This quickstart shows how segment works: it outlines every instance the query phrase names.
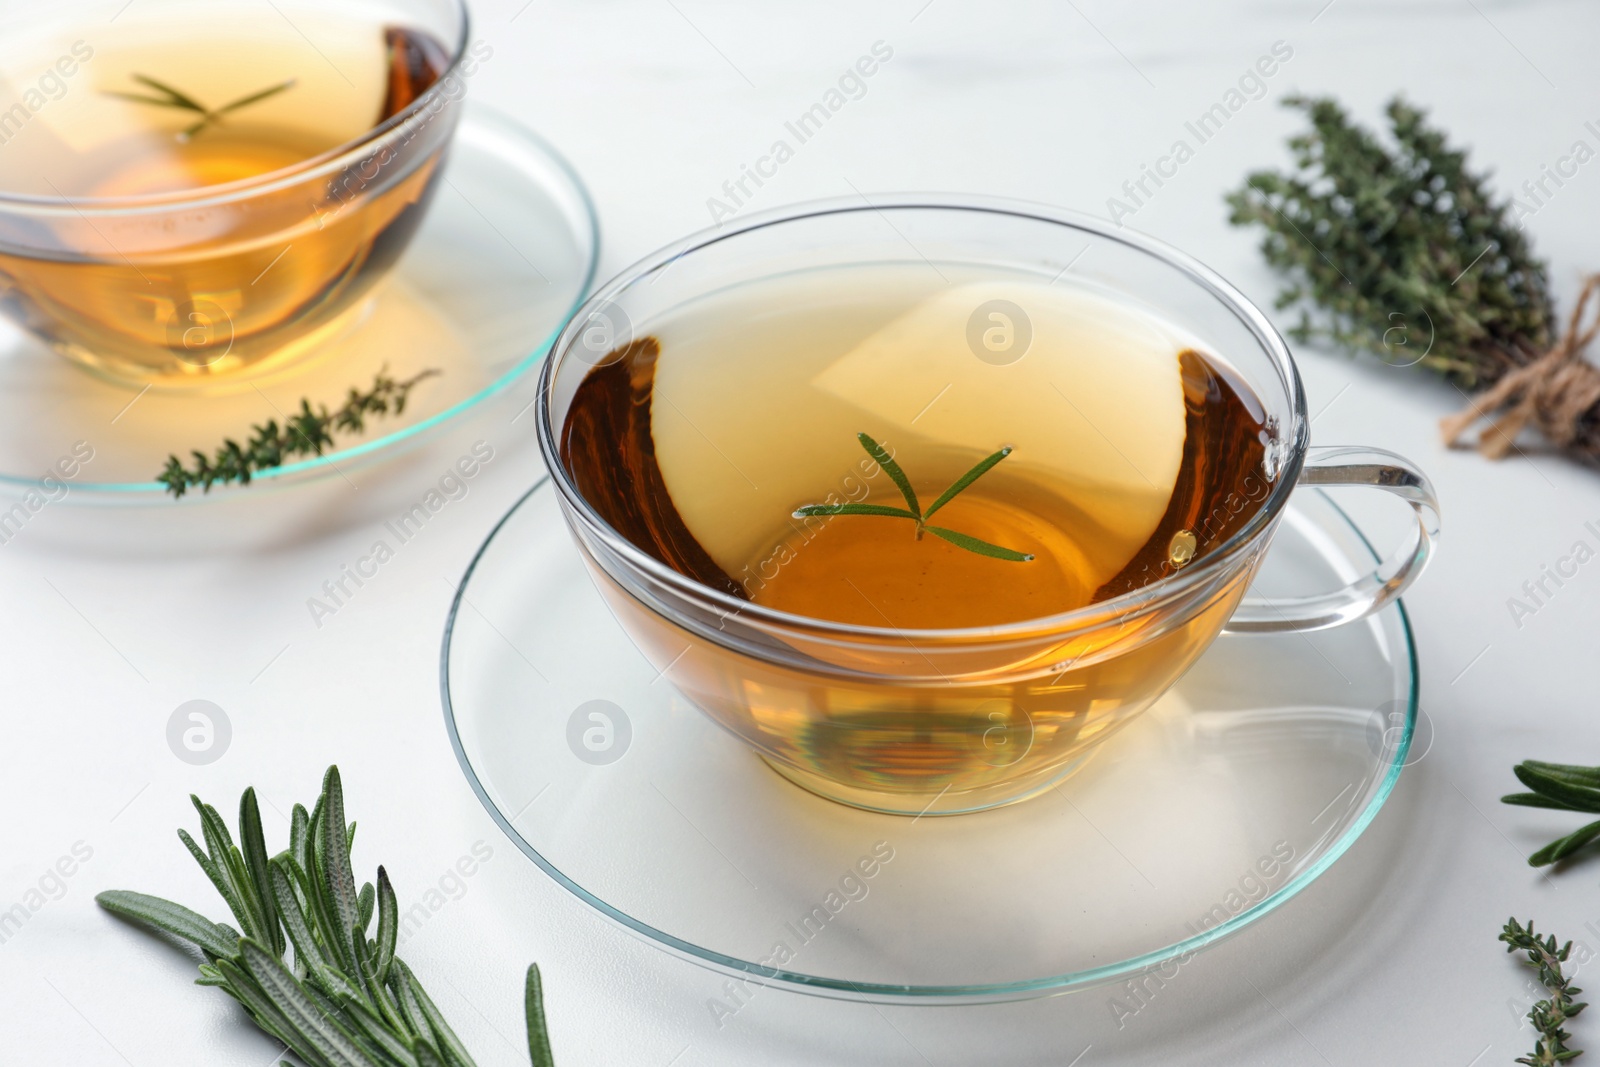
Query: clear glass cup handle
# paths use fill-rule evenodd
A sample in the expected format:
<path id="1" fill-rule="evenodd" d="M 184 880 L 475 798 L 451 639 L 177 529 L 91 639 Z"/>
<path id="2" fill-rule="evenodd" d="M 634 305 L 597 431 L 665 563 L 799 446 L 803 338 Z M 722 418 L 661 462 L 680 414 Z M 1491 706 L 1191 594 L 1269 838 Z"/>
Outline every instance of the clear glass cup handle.
<path id="1" fill-rule="evenodd" d="M 1429 559 L 1440 530 L 1440 508 L 1428 478 L 1407 459 L 1386 450 L 1357 447 L 1325 446 L 1309 448 L 1297 486 L 1373 487 L 1392 493 L 1411 504 L 1417 524 L 1411 539 L 1372 572 L 1337 590 L 1310 596 L 1279 598 L 1246 596 L 1224 628 L 1227 632 L 1262 633 L 1314 631 L 1338 626 L 1376 612 L 1395 600 L 1419 575 Z"/>

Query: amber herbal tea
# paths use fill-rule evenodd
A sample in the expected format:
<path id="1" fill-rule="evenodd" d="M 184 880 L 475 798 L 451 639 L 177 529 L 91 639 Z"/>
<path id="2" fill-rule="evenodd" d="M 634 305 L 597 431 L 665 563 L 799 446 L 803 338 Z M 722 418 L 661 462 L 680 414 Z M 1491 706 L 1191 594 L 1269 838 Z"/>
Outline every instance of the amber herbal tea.
<path id="1" fill-rule="evenodd" d="M 1066 612 L 1128 591 L 1191 563 L 1243 524 L 1264 499 L 1262 407 L 1233 371 L 1152 320 L 1099 296 L 1039 286 L 971 281 L 907 304 L 917 278 L 874 271 L 852 307 L 832 307 L 825 316 L 806 306 L 806 283 L 792 279 L 725 294 L 662 324 L 588 373 L 568 414 L 562 452 L 581 492 L 619 532 L 664 563 L 736 596 L 796 614 L 869 626 L 932 629 L 1004 624 Z M 882 444 L 927 503 L 996 448 L 1010 451 L 940 510 L 943 525 L 1032 558 L 1004 561 L 916 531 L 893 516 L 793 514 L 807 504 L 857 502 L 905 509 L 906 498 L 857 438 L 864 432 Z M 966 325 L 970 310 L 1019 292 L 1030 297 L 1031 348 L 1013 365 L 995 366 L 968 350 Z"/>
<path id="2" fill-rule="evenodd" d="M 0 195 L 0 293 L 9 314 L 76 358 L 122 377 L 209 377 L 278 354 L 330 323 L 395 260 L 421 219 L 455 115 L 428 116 L 349 163 L 261 184 L 263 177 L 327 157 L 402 114 L 448 70 L 452 47 L 421 28 L 382 18 L 382 8 L 223 4 L 134 7 L 113 22 L 88 29 L 12 36 L 0 50 Z"/>
<path id="3" fill-rule="evenodd" d="M 1264 406 L 1226 361 L 1149 310 L 1083 286 L 981 270 L 932 272 L 923 265 L 835 268 L 736 285 L 665 314 L 587 373 L 568 407 L 560 438 L 561 459 L 583 499 L 620 534 L 665 565 L 743 601 L 815 619 L 907 633 L 1002 626 L 1093 607 L 1197 564 L 1246 524 L 1269 497 Z M 1241 596 L 1247 577 L 1189 619 L 1145 611 L 1087 640 L 982 656 L 947 687 L 849 681 L 839 670 L 892 674 L 897 667 L 842 640 L 792 640 L 792 667 L 758 662 L 699 639 L 613 592 L 613 607 L 637 639 L 671 661 L 673 683 L 760 748 L 827 779 L 830 796 L 849 781 L 867 806 L 893 806 L 882 794 L 971 789 L 1033 760 L 1042 779 L 1068 765 L 1089 739 L 1169 685 Z M 983 675 L 1016 677 L 1022 657 L 1042 668 L 1026 683 L 984 684 Z M 900 668 L 916 673 L 917 637 L 909 637 Z"/>

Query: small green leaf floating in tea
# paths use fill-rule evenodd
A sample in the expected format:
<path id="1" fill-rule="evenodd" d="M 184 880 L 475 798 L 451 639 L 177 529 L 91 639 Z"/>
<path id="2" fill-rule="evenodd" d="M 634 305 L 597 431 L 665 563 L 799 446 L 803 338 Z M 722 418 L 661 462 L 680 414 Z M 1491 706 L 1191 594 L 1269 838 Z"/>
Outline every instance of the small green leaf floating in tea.
<path id="1" fill-rule="evenodd" d="M 321 455 L 332 444 L 334 431 L 360 433 L 365 429 L 367 417 L 403 413 L 410 392 L 419 382 L 442 373 L 436 369 L 427 369 L 410 378 L 398 381 L 389 376 L 386 368 L 378 372 L 370 389 L 364 393 L 352 387 L 343 406 L 331 412 L 323 404 L 313 408 L 309 401 L 302 398 L 299 411 L 286 419 L 281 429 L 276 420 L 252 426 L 253 435 L 244 446 L 228 437 L 215 451 L 214 458 L 192 449 L 193 467 L 186 466 L 177 454 L 169 455 L 165 469 L 156 478 L 177 499 L 196 486 L 207 493 L 214 484 L 250 484 L 253 474 L 282 465 L 285 460 L 299 456 Z"/>
<path id="2" fill-rule="evenodd" d="M 396 896 L 384 867 L 357 892 L 350 853 L 356 825 L 345 821 L 342 785 L 337 767 L 327 769 L 321 796 L 310 813 L 297 803 L 292 810 L 289 848 L 268 859 L 255 792 L 247 788 L 240 803 L 240 845 L 235 844 L 217 810 L 195 798 L 205 849 L 180 829 L 180 838 L 229 907 L 239 929 L 210 920 L 173 902 L 130 891 L 106 891 L 95 898 L 104 910 L 195 947 L 204 957 L 197 984 L 216 986 L 238 1001 L 261 1029 L 310 1067 L 474 1067 L 474 1061 L 408 966 L 395 954 L 400 915 Z M 553 1067 L 544 1014 L 540 971 L 534 964 L 526 972 L 524 1002 L 531 1067 Z M 290 945 L 294 950 L 292 965 L 284 959 Z"/>
<path id="3" fill-rule="evenodd" d="M 1526 951 L 1527 963 L 1537 968 L 1540 983 L 1549 991 L 1549 998 L 1535 1002 L 1527 1016 L 1540 1035 L 1532 1055 L 1518 1058 L 1515 1062 L 1533 1067 L 1549 1067 L 1572 1060 L 1581 1055 L 1581 1050 L 1569 1048 L 1566 1043 L 1572 1036 L 1563 1028 L 1566 1021 L 1577 1016 L 1587 1005 L 1572 998 L 1583 991 L 1572 985 L 1571 979 L 1563 975 L 1563 965 L 1567 962 L 1572 946 L 1571 940 L 1559 947 L 1553 935 L 1540 939 L 1531 920 L 1525 927 L 1512 917 L 1508 921 L 1498 939 L 1506 943 L 1508 952 Z"/>
<path id="4" fill-rule="evenodd" d="M 915 539 L 920 540 L 926 531 L 960 548 L 986 557 L 1015 562 L 1031 562 L 1035 556 L 989 543 L 964 533 L 928 524 L 926 520 L 1009 455 L 1013 449 L 1005 447 L 983 459 L 954 482 L 924 512 L 906 474 L 890 454 L 865 432 L 856 434 L 858 442 L 893 481 L 906 501 L 908 509 L 862 503 L 816 504 L 802 506 L 792 513 L 797 518 L 849 515 L 905 518 L 915 521 Z"/>
<path id="5" fill-rule="evenodd" d="M 186 142 L 212 125 L 222 123 L 226 115 L 274 96 L 293 87 L 297 81 L 292 78 L 273 86 L 246 95 L 215 109 L 208 108 L 189 95 L 150 76 L 134 73 L 131 77 L 159 95 L 149 95 L 111 90 L 102 91 L 104 95 L 132 102 L 189 111 L 202 116 L 198 121 L 177 134 L 177 140 Z"/>

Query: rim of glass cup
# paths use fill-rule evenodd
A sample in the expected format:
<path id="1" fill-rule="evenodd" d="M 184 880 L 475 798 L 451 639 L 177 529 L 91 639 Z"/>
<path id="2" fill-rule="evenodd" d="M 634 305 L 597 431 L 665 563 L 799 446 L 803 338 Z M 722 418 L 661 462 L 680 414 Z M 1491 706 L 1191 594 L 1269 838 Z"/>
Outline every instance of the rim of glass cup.
<path id="1" fill-rule="evenodd" d="M 363 158 L 371 146 L 410 121 L 444 95 L 445 82 L 456 74 L 470 42 L 470 17 L 465 0 L 447 0 L 459 23 L 448 64 L 432 85 L 398 113 L 351 140 L 298 163 L 249 178 L 187 190 L 122 197 L 41 196 L 0 191 L 0 211 L 26 215 L 85 214 L 93 216 L 134 214 L 184 208 L 209 207 L 230 203 L 271 192 L 344 169 Z M 446 99 L 445 107 L 460 103 Z"/>
<path id="2" fill-rule="evenodd" d="M 738 223 L 721 224 L 695 233 L 634 263 L 597 290 L 573 315 L 557 338 L 541 370 L 536 399 L 538 443 L 556 489 L 587 531 L 636 572 L 747 623 L 779 630 L 894 643 L 988 641 L 1098 626 L 1111 619 L 1125 620 L 1215 577 L 1275 522 L 1296 486 L 1308 440 L 1306 400 L 1301 380 L 1286 342 L 1260 309 L 1216 272 L 1165 242 L 1084 213 L 1016 199 L 952 194 L 888 194 L 807 201 L 757 213 Z M 1151 256 L 1173 267 L 1214 296 L 1246 327 L 1271 361 L 1289 395 L 1293 423 L 1285 429 L 1286 456 L 1272 490 L 1254 517 L 1196 565 L 1114 598 L 1069 611 L 996 626 L 940 629 L 906 629 L 850 624 L 777 610 L 718 591 L 678 572 L 635 546 L 601 518 L 571 483 L 556 446 L 551 406 L 555 377 L 592 312 L 697 251 L 754 231 L 826 215 L 897 210 L 970 211 L 1010 216 L 1084 231 Z"/>

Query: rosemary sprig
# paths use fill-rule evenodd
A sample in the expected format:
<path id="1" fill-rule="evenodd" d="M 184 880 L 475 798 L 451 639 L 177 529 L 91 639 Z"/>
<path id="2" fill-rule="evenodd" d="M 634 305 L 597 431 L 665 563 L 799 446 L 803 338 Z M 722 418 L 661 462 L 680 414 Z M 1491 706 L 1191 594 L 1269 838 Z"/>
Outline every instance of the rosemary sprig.
<path id="1" fill-rule="evenodd" d="M 1501 800 L 1508 804 L 1596 814 L 1600 814 L 1600 768 L 1527 760 L 1514 767 L 1514 774 L 1531 792 L 1504 795 Z M 1533 853 L 1528 860 L 1530 866 L 1547 866 L 1569 857 L 1600 837 L 1600 820 L 1588 824 Z"/>
<path id="2" fill-rule="evenodd" d="M 1508 945 L 1507 952 L 1525 951 L 1527 962 L 1538 969 L 1539 980 L 1549 992 L 1549 998 L 1535 1003 L 1527 1016 L 1540 1034 L 1533 1053 L 1514 1062 L 1532 1067 L 1548 1067 L 1574 1059 L 1581 1054 L 1581 1050 L 1567 1048 L 1571 1035 L 1562 1028 L 1568 1020 L 1577 1016 L 1587 1005 L 1572 999 L 1582 991 L 1563 975 L 1562 966 L 1567 960 L 1572 947 L 1571 940 L 1559 948 L 1553 935 L 1540 939 L 1536 934 L 1531 919 L 1525 928 L 1512 916 L 1498 938 Z"/>
<path id="3" fill-rule="evenodd" d="M 195 798 L 205 849 L 180 828 L 179 837 L 226 902 L 238 930 L 160 898 L 126 891 L 105 891 L 95 898 L 105 910 L 196 947 L 204 957 L 197 984 L 216 986 L 238 1001 L 257 1025 L 310 1067 L 474 1067 L 473 1060 L 407 965 L 396 954 L 399 909 L 385 868 L 377 868 L 376 881 L 356 889 L 350 851 L 356 826 L 345 822 L 342 786 L 337 767 L 328 768 L 321 796 L 310 813 L 298 803 L 293 807 L 289 848 L 268 859 L 255 792 L 248 788 L 241 799 L 238 846 L 215 809 Z M 540 973 L 535 964 L 527 970 L 524 995 L 532 1067 L 553 1065 L 545 1024 Z M 294 949 L 292 965 L 284 959 L 290 945 Z"/>
<path id="4" fill-rule="evenodd" d="M 970 535 L 926 523 L 928 519 L 1012 452 L 1011 447 L 1004 447 L 982 460 L 953 483 L 924 512 L 906 474 L 886 449 L 865 433 L 857 433 L 857 441 L 897 486 L 908 505 L 907 509 L 861 503 L 821 504 L 804 505 L 793 512 L 795 518 L 847 515 L 908 518 L 915 522 L 915 540 L 921 540 L 925 531 L 961 548 L 985 556 L 1008 561 L 1025 562 L 1033 560 L 1033 556 L 986 542 Z"/>
<path id="5" fill-rule="evenodd" d="M 402 381 L 390 377 L 386 367 L 375 375 L 372 387 L 365 392 L 352 387 L 343 406 L 333 411 L 302 398 L 299 411 L 286 419 L 281 428 L 275 419 L 252 426 L 253 434 L 244 446 L 227 437 L 212 458 L 197 450 L 190 451 L 195 464 L 188 468 L 176 454 L 169 455 L 166 465 L 157 478 L 175 498 L 181 498 L 189 489 L 197 487 L 207 493 L 214 484 L 249 483 L 255 473 L 279 466 L 294 456 L 320 455 L 333 444 L 334 432 L 363 433 L 367 417 L 403 414 L 410 391 L 421 381 L 441 374 L 437 369 L 428 369 Z"/>
<path id="6" fill-rule="evenodd" d="M 105 95 L 132 102 L 190 111 L 201 115 L 200 120 L 176 135 L 181 142 L 189 140 L 211 125 L 221 123 L 224 116 L 290 89 L 297 83 L 294 78 L 246 95 L 214 109 L 207 107 L 188 94 L 150 76 L 135 73 L 130 77 L 159 95 L 151 95 L 111 90 L 102 91 Z"/>
<path id="7" fill-rule="evenodd" d="M 1546 351 L 1553 339 L 1554 315 L 1544 264 L 1534 256 L 1527 236 L 1507 214 L 1513 204 L 1496 199 L 1482 177 L 1468 170 L 1466 152 L 1450 147 L 1442 132 L 1425 124 L 1425 113 L 1397 98 L 1388 105 L 1389 145 L 1354 123 L 1333 99 L 1294 96 L 1284 104 L 1307 113 L 1312 129 L 1289 140 L 1296 167 L 1292 173 L 1254 172 L 1228 199 L 1233 224 L 1264 228 L 1261 252 L 1287 278 L 1277 306 L 1299 306 L 1302 317 L 1290 333 L 1301 342 L 1320 336 L 1352 349 L 1423 364 L 1469 387 L 1487 385 Z"/>

